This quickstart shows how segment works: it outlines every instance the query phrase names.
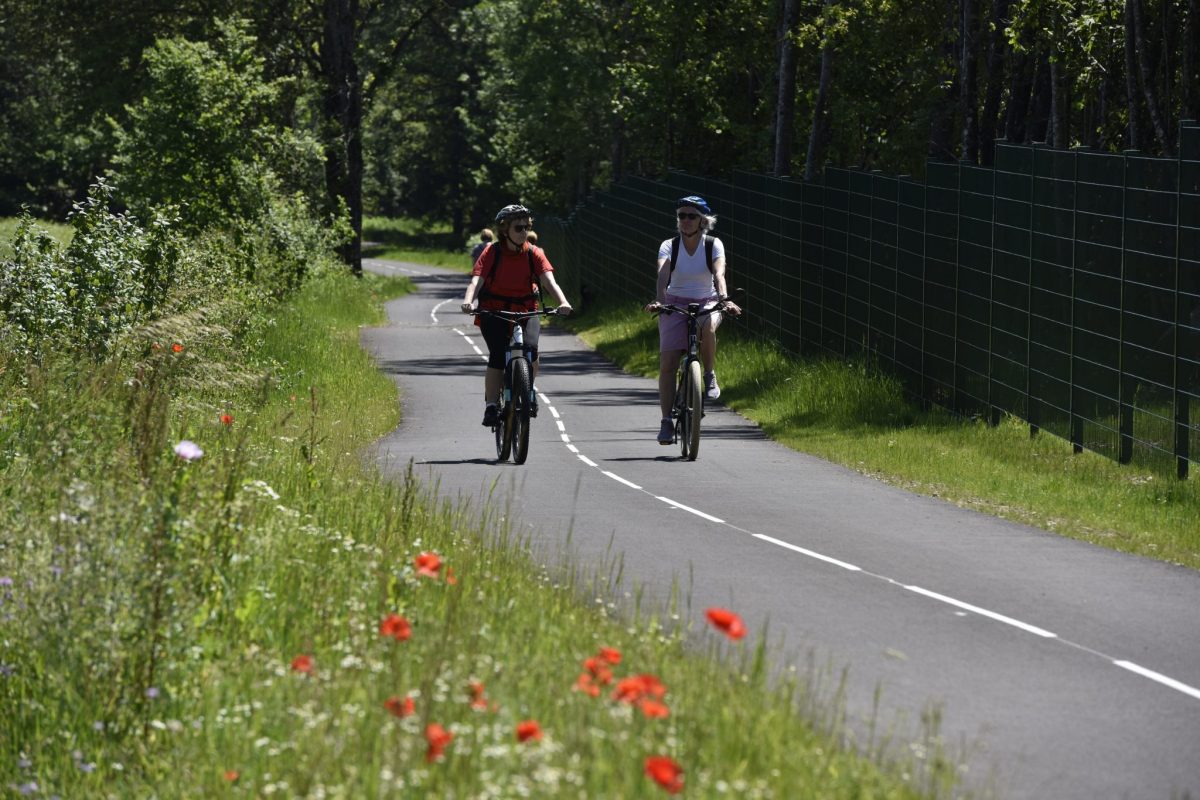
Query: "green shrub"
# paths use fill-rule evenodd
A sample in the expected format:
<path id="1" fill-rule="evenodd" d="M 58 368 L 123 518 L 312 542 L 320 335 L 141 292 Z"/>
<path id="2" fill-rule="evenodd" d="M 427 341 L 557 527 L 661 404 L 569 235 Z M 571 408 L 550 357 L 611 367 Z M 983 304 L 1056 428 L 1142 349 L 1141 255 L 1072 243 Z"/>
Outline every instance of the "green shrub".
<path id="1" fill-rule="evenodd" d="M 37 358 L 50 348 L 67 347 L 98 355 L 105 354 L 125 331 L 154 317 L 165 302 L 175 280 L 184 247 L 166 219 L 154 213 L 145 228 L 133 217 L 109 212 L 112 187 L 102 179 L 93 185 L 86 200 L 76 204 L 69 218 L 74 234 L 68 246 L 60 247 L 46 232 L 38 229 L 28 215 L 21 220 L 12 245 L 13 256 L 0 262 L 0 340 L 13 352 Z"/>
<path id="2" fill-rule="evenodd" d="M 242 221 L 269 218 L 272 197 L 305 188 L 314 198 L 321 179 L 321 150 L 314 138 L 275 124 L 270 117 L 285 81 L 264 79 L 264 60 L 254 54 L 255 41 L 242 22 L 218 22 L 219 36 L 211 43 L 176 38 L 159 40 L 144 55 L 149 87 L 140 102 L 128 108 L 128 124 L 117 127 L 116 173 L 123 200 L 141 214 L 153 208 L 177 207 L 184 232 L 233 227 Z M 287 186 L 281 176 L 297 185 Z"/>

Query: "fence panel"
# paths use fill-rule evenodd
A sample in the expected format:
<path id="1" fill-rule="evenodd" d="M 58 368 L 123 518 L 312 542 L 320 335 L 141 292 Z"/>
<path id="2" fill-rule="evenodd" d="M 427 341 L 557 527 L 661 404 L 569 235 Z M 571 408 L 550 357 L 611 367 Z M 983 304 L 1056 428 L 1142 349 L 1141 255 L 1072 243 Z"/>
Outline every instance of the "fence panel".
<path id="1" fill-rule="evenodd" d="M 692 192 L 705 196 L 720 214 L 718 234 L 727 245 L 729 286 L 746 288 L 746 329 L 795 353 L 851 357 L 864 352 L 902 379 L 913 397 L 966 414 L 1013 414 L 1086 450 L 1187 474 L 1200 448 L 1200 423 L 1191 412 L 1200 396 L 1200 125 L 1185 121 L 1180 130 L 1178 159 L 1161 159 L 996 143 L 994 168 L 931 161 L 924 182 L 853 170 L 828 169 L 818 181 L 801 181 L 737 171 L 731 183 L 673 171 L 662 182 L 632 177 L 592 197 L 561 224 L 546 223 L 545 241 L 566 287 L 642 303 L 654 292 L 653 254 L 673 229 L 673 200 Z"/>

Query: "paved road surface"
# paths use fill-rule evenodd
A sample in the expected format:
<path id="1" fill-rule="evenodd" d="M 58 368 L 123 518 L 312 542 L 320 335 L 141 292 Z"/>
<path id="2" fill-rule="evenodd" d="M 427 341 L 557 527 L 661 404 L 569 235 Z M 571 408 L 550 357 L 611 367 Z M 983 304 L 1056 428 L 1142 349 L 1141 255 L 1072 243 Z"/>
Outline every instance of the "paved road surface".
<path id="1" fill-rule="evenodd" d="M 852 720 L 869 715 L 876 686 L 882 687 L 883 720 L 916 722 L 923 708 L 940 705 L 943 739 L 972 747 L 967 786 L 976 788 L 989 779 L 1000 796 L 1019 798 L 1200 798 L 1200 573 L 1086 545 L 902 491 L 772 443 L 754 425 L 719 405 L 706 414 L 699 460 L 690 464 L 654 441 L 658 422 L 655 382 L 622 373 L 563 331 L 545 331 L 542 340 L 542 413 L 532 426 L 529 463 L 496 465 L 490 431 L 480 427 L 484 343 L 469 319 L 457 312 L 466 277 L 428 267 L 375 261 L 367 269 L 413 277 L 420 291 L 388 304 L 390 327 L 363 330 L 363 343 L 402 391 L 403 423 L 380 444 L 380 456 L 391 469 L 403 470 L 411 460 L 449 496 L 482 497 L 492 488 L 536 544 L 552 547 L 566 541 L 585 565 L 621 552 L 626 577 L 667 593 L 674 578 L 691 585 L 693 614 L 715 604 L 739 611 L 755 631 L 766 621 L 792 651 L 848 671 L 847 704 Z"/>

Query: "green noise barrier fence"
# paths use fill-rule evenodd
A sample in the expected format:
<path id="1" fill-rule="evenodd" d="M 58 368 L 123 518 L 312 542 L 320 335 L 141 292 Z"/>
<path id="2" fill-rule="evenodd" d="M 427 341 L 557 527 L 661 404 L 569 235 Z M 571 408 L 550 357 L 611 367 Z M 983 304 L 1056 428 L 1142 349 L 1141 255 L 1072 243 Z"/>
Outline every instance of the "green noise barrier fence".
<path id="1" fill-rule="evenodd" d="M 1200 448 L 1200 420 L 1193 419 L 1200 391 L 1200 124 L 1186 120 L 1180 127 L 1177 158 L 1151 158 L 1132 151 L 1120 155 L 998 143 L 994 167 L 931 161 L 924 182 L 875 172 L 830 169 L 815 183 L 738 171 L 729 182 L 676 172 L 661 181 L 631 178 L 593 195 L 564 219 L 539 221 L 542 240 L 570 296 L 617 298 L 643 304 L 654 297 L 656 248 L 674 232 L 675 199 L 686 194 L 704 195 L 720 219 L 714 232 L 726 245 L 730 287 L 745 287 L 746 328 L 796 354 L 865 357 L 899 377 L 918 400 L 996 422 L 1004 412 L 1098 454 L 1186 475 Z"/>

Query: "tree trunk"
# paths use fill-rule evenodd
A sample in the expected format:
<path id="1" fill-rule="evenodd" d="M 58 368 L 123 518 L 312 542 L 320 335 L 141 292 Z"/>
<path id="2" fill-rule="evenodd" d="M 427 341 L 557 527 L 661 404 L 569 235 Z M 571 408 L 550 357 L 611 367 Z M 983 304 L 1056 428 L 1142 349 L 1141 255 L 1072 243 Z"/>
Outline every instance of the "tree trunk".
<path id="1" fill-rule="evenodd" d="M 1165 116 L 1159 102 L 1158 94 L 1154 82 L 1154 70 L 1149 61 L 1148 46 L 1146 40 L 1144 20 L 1140 0 L 1127 0 L 1127 7 L 1131 7 L 1132 11 L 1135 49 L 1141 87 L 1156 137 L 1159 141 L 1164 154 L 1171 155 L 1173 149 L 1171 139 L 1166 126 Z"/>
<path id="2" fill-rule="evenodd" d="M 977 104 L 978 100 L 977 70 L 978 58 L 977 11 L 976 0 L 961 0 L 960 33 L 960 114 L 963 122 L 962 133 L 962 159 L 971 163 L 979 163 L 979 132 Z"/>
<path id="3" fill-rule="evenodd" d="M 1067 86 L 1066 70 L 1062 62 L 1062 54 L 1058 53 L 1049 63 L 1050 75 L 1049 81 L 1051 94 L 1050 103 L 1050 128 L 1048 140 L 1054 147 L 1064 149 L 1070 147 L 1069 110 L 1071 102 Z"/>
<path id="4" fill-rule="evenodd" d="M 997 121 L 1003 90 L 1004 57 L 1006 50 L 1006 39 L 1004 33 L 1004 20 L 1008 12 L 1009 0 L 993 0 L 991 18 L 991 35 L 989 39 L 985 99 L 980 122 L 979 140 L 980 148 L 980 162 L 987 167 L 994 163 L 995 142 Z"/>
<path id="5" fill-rule="evenodd" d="M 790 174 L 790 167 L 793 138 L 795 99 L 796 69 L 795 46 L 791 35 L 798 18 L 799 10 L 798 0 L 784 0 L 783 11 L 779 33 L 778 78 L 778 89 L 775 128 L 775 148 L 773 169 L 774 175 L 781 177 Z"/>
<path id="6" fill-rule="evenodd" d="M 1029 113 L 1026 126 L 1028 140 L 1034 142 L 1046 142 L 1050 119 L 1051 95 L 1051 78 L 1048 57 L 1039 53 L 1037 57 L 1037 66 L 1034 78 Z"/>
<path id="7" fill-rule="evenodd" d="M 1126 0 L 1124 11 L 1126 94 L 1128 125 L 1127 139 L 1128 149 L 1142 150 L 1142 132 L 1141 109 L 1139 101 L 1138 72 L 1136 64 L 1136 39 L 1133 7 L 1135 0 Z"/>
<path id="8" fill-rule="evenodd" d="M 1200 121 L 1200 0 L 1189 0 L 1184 35 L 1184 42 L 1181 67 L 1182 118 Z"/>
<path id="9" fill-rule="evenodd" d="M 955 118 L 959 108 L 960 89 L 962 85 L 961 74 L 950 82 L 942 97 L 932 106 L 927 154 L 928 158 L 949 161 L 957 160 L 954 144 L 956 126 Z M 955 73 L 960 72 L 961 58 L 957 43 L 961 26 L 961 13 L 957 0 L 946 0 L 945 15 L 942 22 L 943 38 L 941 60 L 944 65 L 952 66 Z"/>
<path id="10" fill-rule="evenodd" d="M 829 134 L 829 124 L 827 108 L 832 79 L 833 59 L 833 44 L 827 29 L 822 47 L 820 73 L 817 96 L 814 104 L 812 122 L 806 157 L 805 172 L 805 180 L 814 180 L 819 172 Z M 826 12 L 831 11 L 836 4 L 836 0 L 823 0 Z"/>
<path id="11" fill-rule="evenodd" d="M 1005 137 L 1007 141 L 1017 144 L 1027 143 L 1026 128 L 1033 84 L 1034 61 L 1026 51 L 1015 53 L 1011 78 L 1012 82 L 1005 114 Z"/>
<path id="12" fill-rule="evenodd" d="M 358 0 L 324 0 L 324 34 L 321 51 L 321 67 L 325 82 L 323 111 L 329 130 L 325 149 L 327 190 L 332 203 L 344 202 L 349 212 L 353 233 L 351 241 L 339 248 L 339 254 L 355 276 L 361 276 L 362 194 L 363 159 L 361 134 L 362 122 L 362 91 L 355 54 L 357 40 Z"/>

